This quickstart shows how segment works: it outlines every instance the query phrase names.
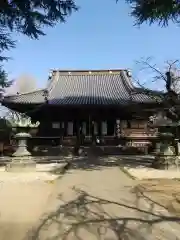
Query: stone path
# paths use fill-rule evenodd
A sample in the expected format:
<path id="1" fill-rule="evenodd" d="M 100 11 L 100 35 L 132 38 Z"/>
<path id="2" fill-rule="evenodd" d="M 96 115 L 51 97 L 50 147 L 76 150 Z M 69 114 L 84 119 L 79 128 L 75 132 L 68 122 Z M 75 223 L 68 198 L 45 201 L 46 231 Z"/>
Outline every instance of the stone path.
<path id="1" fill-rule="evenodd" d="M 116 166 L 112 167 L 104 167 L 88 170 L 71 169 L 56 184 L 51 201 L 45 215 L 36 226 L 33 231 L 29 233 L 25 239 L 40 240 L 59 240 L 63 239 L 92 240 L 136 240 L 155 240 L 157 239 L 162 240 L 166 239 L 171 240 L 178 240 L 170 226 L 168 225 L 167 220 L 163 217 L 152 213 L 152 206 L 150 210 L 139 200 L 137 194 L 131 192 L 132 188 L 136 182 L 131 179 Z"/>

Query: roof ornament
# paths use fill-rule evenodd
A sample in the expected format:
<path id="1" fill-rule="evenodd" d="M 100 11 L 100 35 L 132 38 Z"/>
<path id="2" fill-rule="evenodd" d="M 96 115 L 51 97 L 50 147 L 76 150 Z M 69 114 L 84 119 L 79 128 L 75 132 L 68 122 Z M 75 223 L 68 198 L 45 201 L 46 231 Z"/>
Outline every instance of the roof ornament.
<path id="1" fill-rule="evenodd" d="M 47 104 L 48 102 L 49 92 L 46 88 L 43 92 L 44 99 Z"/>
<path id="2" fill-rule="evenodd" d="M 128 69 L 127 72 L 127 76 L 131 78 L 132 77 L 132 73 L 131 70 Z"/>
<path id="3" fill-rule="evenodd" d="M 53 70 L 50 70 L 49 74 L 48 79 L 51 79 L 53 75 Z"/>

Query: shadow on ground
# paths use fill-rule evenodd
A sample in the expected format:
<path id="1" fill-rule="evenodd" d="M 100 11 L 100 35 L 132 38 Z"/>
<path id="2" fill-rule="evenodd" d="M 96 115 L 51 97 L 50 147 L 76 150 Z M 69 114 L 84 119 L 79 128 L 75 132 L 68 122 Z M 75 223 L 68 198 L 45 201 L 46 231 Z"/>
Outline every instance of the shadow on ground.
<path id="1" fill-rule="evenodd" d="M 159 233 L 156 225 L 169 222 L 180 222 L 180 218 L 174 217 L 166 217 L 156 214 L 154 210 L 155 202 L 151 202 L 149 210 L 144 210 L 140 207 L 141 197 L 135 188 L 134 193 L 136 197 L 136 204 L 133 206 L 127 202 L 126 204 L 119 202 L 114 202 L 106 199 L 102 199 L 96 196 L 93 196 L 82 190 L 74 188 L 75 196 L 73 200 L 69 201 L 64 201 L 61 195 L 58 200 L 60 204 L 56 210 L 45 216 L 37 227 L 31 231 L 25 239 L 38 240 L 62 240 L 75 239 L 80 240 L 89 239 L 102 240 L 100 239 L 109 240 L 134 240 L 132 239 L 141 240 L 149 239 L 149 236 L 157 236 Z M 165 228 L 162 234 L 165 234 L 166 238 L 157 238 L 160 239 L 180 239 L 178 238 L 172 238 L 172 233 L 168 236 L 168 232 Z M 111 209 L 116 209 L 116 212 L 112 212 Z M 128 213 L 123 216 L 124 212 Z"/>
<path id="2" fill-rule="evenodd" d="M 83 149 L 83 156 L 77 157 L 72 157 L 72 159 L 67 159 L 69 153 L 73 156 L 73 151 L 68 149 L 70 151 L 69 152 L 65 152 L 66 148 L 61 155 L 53 149 L 51 155 L 47 156 L 39 155 L 41 156 L 32 156 L 34 161 L 35 161 L 40 164 L 47 163 L 64 163 L 69 160 L 71 161 L 71 168 L 76 169 L 91 170 L 95 170 L 93 169 L 99 170 L 103 167 L 113 167 L 118 165 L 130 167 L 150 167 L 152 164 L 154 157 L 149 155 L 123 155 L 107 155 L 101 147 L 88 147 Z M 10 161 L 13 159 L 9 157 L 2 157 L 0 160 L 0 166 L 4 166 L 5 165 Z M 57 151 L 61 151 L 59 149 L 59 147 Z"/>
<path id="3" fill-rule="evenodd" d="M 100 156 L 92 153 L 88 153 L 86 157 L 80 157 L 74 158 L 72 162 L 71 163 L 71 168 L 74 169 L 93 170 L 101 170 L 102 167 L 112 167 L 121 165 L 122 166 L 130 167 L 134 168 L 145 167 L 151 167 L 154 157 L 152 156 L 146 155 L 148 156 L 139 156 L 135 155 L 123 156 L 125 155 L 119 156 Z"/>

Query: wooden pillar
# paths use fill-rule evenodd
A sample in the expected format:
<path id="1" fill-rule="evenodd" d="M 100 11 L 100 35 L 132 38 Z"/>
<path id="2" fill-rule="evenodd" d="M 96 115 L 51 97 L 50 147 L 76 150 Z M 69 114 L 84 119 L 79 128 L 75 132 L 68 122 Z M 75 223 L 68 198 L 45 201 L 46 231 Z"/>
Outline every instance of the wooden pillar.
<path id="1" fill-rule="evenodd" d="M 64 134 L 63 129 L 62 122 L 60 122 L 60 145 L 62 145 L 63 141 L 63 136 Z"/>
<path id="2" fill-rule="evenodd" d="M 94 127 L 94 121 L 91 121 L 91 132 L 90 130 L 92 138 L 92 143 L 95 143 L 96 139 L 95 140 Z"/>
<path id="3" fill-rule="evenodd" d="M 76 122 L 76 137 L 78 142 L 80 143 L 80 123 L 78 119 Z"/>
<path id="4" fill-rule="evenodd" d="M 74 134 L 72 135 L 76 134 L 76 138 L 74 152 L 76 155 L 79 155 L 79 150 L 81 143 L 81 139 L 80 130 L 79 121 L 77 120 L 75 121 L 74 122 L 74 127 L 75 125 L 74 130 Z"/>
<path id="5" fill-rule="evenodd" d="M 67 131 L 68 125 L 68 121 L 64 121 L 64 136 L 67 136 Z"/>
<path id="6" fill-rule="evenodd" d="M 116 137 L 116 121 L 115 118 L 113 122 L 114 126 L 114 131 L 113 136 Z"/>
<path id="7" fill-rule="evenodd" d="M 98 120 L 98 135 L 101 140 L 102 135 L 101 122 L 102 121 Z"/>

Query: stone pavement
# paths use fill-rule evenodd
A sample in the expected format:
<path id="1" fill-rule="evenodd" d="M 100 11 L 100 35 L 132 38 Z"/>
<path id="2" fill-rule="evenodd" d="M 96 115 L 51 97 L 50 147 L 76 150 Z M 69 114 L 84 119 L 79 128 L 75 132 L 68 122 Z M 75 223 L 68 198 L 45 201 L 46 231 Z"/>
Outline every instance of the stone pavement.
<path id="1" fill-rule="evenodd" d="M 137 193 L 131 191 L 136 182 L 128 177 L 118 166 L 102 166 L 96 168 L 94 164 L 91 168 L 78 168 L 73 166 L 63 177 L 56 182 L 53 194 L 45 213 L 41 220 L 35 224 L 33 230 L 26 235 L 25 239 L 40 240 L 59 240 L 63 239 L 92 240 L 138 240 L 155 240 L 157 239 L 162 240 L 166 239 L 171 240 L 178 240 L 178 238 L 168 222 L 169 218 L 161 216 L 160 214 L 153 213 L 151 205 L 150 208 L 143 204 Z"/>

